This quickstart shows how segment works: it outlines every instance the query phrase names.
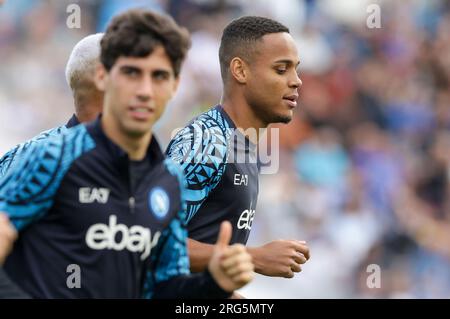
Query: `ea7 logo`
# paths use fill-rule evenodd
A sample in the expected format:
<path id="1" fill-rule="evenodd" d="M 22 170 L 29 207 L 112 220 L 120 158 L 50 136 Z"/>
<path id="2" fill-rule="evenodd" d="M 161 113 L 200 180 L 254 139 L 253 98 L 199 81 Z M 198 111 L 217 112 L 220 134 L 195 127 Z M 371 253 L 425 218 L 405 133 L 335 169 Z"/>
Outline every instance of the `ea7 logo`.
<path id="1" fill-rule="evenodd" d="M 246 174 L 235 174 L 234 177 L 234 185 L 243 185 L 248 186 L 248 175 Z"/>
<path id="2" fill-rule="evenodd" d="M 79 202 L 81 203 L 88 204 L 96 202 L 103 204 L 106 204 L 108 201 L 110 190 L 106 188 L 94 188 L 84 187 L 79 189 Z"/>

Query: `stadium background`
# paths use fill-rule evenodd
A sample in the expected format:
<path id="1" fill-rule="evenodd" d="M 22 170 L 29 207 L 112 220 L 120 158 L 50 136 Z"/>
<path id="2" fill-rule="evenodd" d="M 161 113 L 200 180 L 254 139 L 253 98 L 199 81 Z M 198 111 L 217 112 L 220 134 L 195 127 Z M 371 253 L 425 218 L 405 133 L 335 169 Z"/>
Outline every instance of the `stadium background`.
<path id="1" fill-rule="evenodd" d="M 300 106 L 291 124 L 281 126 L 281 165 L 278 174 L 261 176 L 259 202 L 249 244 L 261 244 L 277 238 L 295 238 L 308 240 L 313 257 L 303 268 L 303 272 L 291 280 L 258 276 L 242 293 L 250 298 L 450 298 L 450 1 L 443 1 L 289 0 L 215 1 L 211 0 L 81 1 L 8 0 L 0 9 L 0 153 L 46 129 L 65 123 L 73 112 L 73 102 L 64 77 L 64 67 L 74 43 L 90 33 L 102 31 L 112 15 L 131 6 L 142 6 L 168 12 L 192 32 L 193 46 L 183 69 L 181 86 L 157 129 L 160 141 L 166 146 L 173 128 L 182 127 L 188 120 L 220 100 L 221 86 L 217 52 L 222 28 L 233 18 L 247 14 L 273 17 L 289 27 L 297 42 L 302 63 L 300 70 L 303 86 L 300 91 Z M 67 6 L 75 2 L 81 7 L 81 29 L 71 29 L 66 26 Z M 366 27 L 367 8 L 373 2 L 381 5 L 381 28 Z M 367 267 L 373 263 L 381 267 L 381 288 L 371 289 L 367 285 Z"/>

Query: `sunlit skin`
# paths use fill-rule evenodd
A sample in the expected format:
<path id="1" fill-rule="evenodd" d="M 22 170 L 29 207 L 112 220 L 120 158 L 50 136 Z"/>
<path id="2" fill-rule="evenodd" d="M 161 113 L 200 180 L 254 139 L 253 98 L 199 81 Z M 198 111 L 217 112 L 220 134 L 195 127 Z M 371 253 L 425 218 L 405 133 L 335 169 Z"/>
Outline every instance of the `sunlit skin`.
<path id="1" fill-rule="evenodd" d="M 146 151 L 152 137 L 152 127 L 162 115 L 168 102 L 173 96 L 176 91 L 180 78 L 175 77 L 172 66 L 163 46 L 158 46 L 146 57 L 119 57 L 108 73 L 102 65 L 97 68 L 96 77 L 96 84 L 100 91 L 104 91 L 104 101 L 102 125 L 106 135 L 128 153 L 130 158 L 134 160 L 141 160 L 145 157 Z"/>
<path id="2" fill-rule="evenodd" d="M 251 61 L 245 61 L 238 57 L 233 58 L 230 64 L 230 78 L 226 85 L 223 100 L 223 106 L 238 127 L 245 129 L 252 128 L 266 128 L 269 124 L 278 122 L 287 123 L 292 119 L 294 110 L 297 106 L 298 90 L 302 84 L 297 71 L 299 63 L 298 51 L 291 35 L 287 33 L 282 32 L 264 35 L 257 43 Z"/>

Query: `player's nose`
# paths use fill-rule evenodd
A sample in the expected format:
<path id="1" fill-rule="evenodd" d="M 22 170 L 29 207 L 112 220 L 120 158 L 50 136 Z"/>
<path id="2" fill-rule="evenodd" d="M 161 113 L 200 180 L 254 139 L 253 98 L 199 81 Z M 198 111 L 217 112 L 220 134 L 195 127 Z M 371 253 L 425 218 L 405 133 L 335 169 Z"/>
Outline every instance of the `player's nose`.
<path id="1" fill-rule="evenodd" d="M 149 100 L 153 98 L 154 92 L 154 86 L 150 77 L 148 76 L 144 76 L 140 82 L 137 90 L 136 94 L 139 99 L 144 102 Z"/>

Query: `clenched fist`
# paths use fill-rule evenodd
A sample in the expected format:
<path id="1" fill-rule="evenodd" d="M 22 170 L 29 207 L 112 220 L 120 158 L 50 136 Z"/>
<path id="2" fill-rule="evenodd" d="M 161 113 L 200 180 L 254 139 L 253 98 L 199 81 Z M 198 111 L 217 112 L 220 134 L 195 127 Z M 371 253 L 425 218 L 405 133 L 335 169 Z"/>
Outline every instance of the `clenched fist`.
<path id="1" fill-rule="evenodd" d="M 275 240 L 263 246 L 254 248 L 248 248 L 248 250 L 252 255 L 255 266 L 255 271 L 263 275 L 269 276 L 289 278 L 294 277 L 294 273 L 301 272 L 301 265 L 305 263 L 310 257 L 309 249 L 305 241 L 289 240 Z"/>

